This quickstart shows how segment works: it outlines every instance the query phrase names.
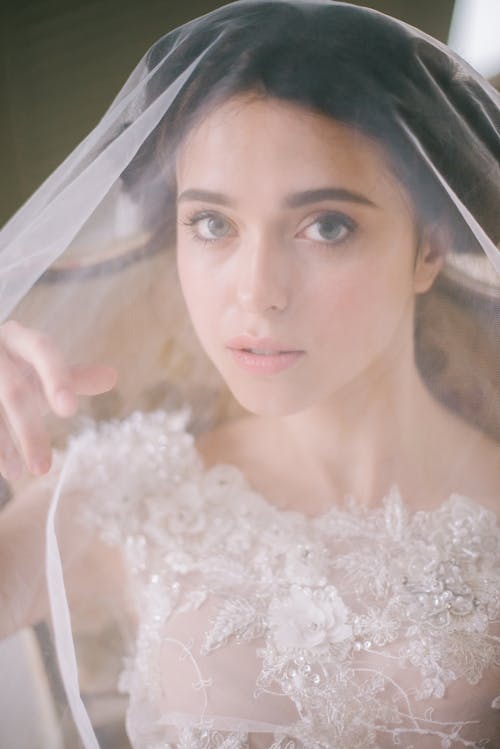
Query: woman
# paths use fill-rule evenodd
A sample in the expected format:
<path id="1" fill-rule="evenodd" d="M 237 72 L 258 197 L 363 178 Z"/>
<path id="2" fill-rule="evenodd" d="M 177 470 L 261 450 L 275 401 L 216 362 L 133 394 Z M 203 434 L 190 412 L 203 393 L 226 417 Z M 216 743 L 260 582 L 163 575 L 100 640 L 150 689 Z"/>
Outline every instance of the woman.
<path id="1" fill-rule="evenodd" d="M 4 475 L 13 477 L 22 460 L 43 478 L 18 486 L 18 496 L 3 513 L 2 537 L 10 546 L 2 555 L 6 609 L 4 633 L 47 614 L 49 604 L 39 569 L 45 545 L 39 529 L 47 519 L 48 588 L 60 667 L 85 746 L 97 744 L 77 696 L 53 523 L 56 509 L 64 575 L 74 621 L 83 600 L 105 611 L 111 601 L 129 648 L 120 686 L 130 696 L 126 725 L 133 747 L 300 747 L 477 746 L 499 735 L 498 665 L 500 597 L 498 339 L 498 163 L 498 108 L 493 89 L 432 38 L 378 13 L 338 3 L 243 0 L 196 20 L 161 39 L 150 51 L 94 133 L 6 229 L 11 246 L 4 267 L 12 273 L 4 304 L 12 318 L 3 325 Z M 119 374 L 117 398 L 100 400 L 100 424 L 69 422 L 78 432 L 50 463 L 50 437 L 40 414 L 72 417 L 79 395 L 100 394 L 113 388 L 115 371 L 100 365 L 69 366 L 75 351 L 89 361 L 110 362 Z M 160 378 L 168 385 L 162 409 L 151 412 Z M 29 254 L 31 231 L 41 249 Z"/>

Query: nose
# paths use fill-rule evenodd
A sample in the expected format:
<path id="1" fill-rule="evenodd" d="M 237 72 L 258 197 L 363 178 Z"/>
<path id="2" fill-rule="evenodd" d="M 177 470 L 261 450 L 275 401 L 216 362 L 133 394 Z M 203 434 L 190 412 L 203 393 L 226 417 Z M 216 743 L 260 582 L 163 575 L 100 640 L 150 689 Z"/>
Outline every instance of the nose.
<path id="1" fill-rule="evenodd" d="M 241 247 L 238 268 L 237 298 L 244 311 L 261 313 L 271 309 L 282 311 L 287 307 L 289 300 L 289 270 L 286 254 L 283 247 L 279 243 L 267 240 L 262 237 L 252 242 L 246 242 L 245 246 Z"/>

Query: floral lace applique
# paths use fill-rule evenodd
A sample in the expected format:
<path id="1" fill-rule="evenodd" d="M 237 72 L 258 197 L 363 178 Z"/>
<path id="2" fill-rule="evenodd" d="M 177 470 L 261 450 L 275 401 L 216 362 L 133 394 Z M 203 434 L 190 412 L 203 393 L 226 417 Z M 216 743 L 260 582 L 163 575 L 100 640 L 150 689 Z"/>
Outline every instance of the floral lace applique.
<path id="1" fill-rule="evenodd" d="M 235 659 L 240 645 L 254 643 L 259 670 L 253 695 L 282 695 L 293 702 L 298 719 L 274 731 L 268 749 L 365 749 L 392 745 L 417 746 L 421 737 L 433 737 L 441 748 L 487 746 L 480 727 L 462 716 L 459 705 L 448 719 L 433 715 L 449 686 L 460 681 L 470 688 L 480 683 L 485 671 L 500 667 L 500 533 L 494 514 L 465 497 L 454 495 L 436 510 L 409 513 L 396 489 L 385 499 L 383 507 L 367 509 L 348 502 L 345 507 L 334 507 L 322 518 L 309 518 L 298 513 L 278 510 L 254 492 L 236 468 L 220 464 L 205 472 L 178 424 L 164 443 L 151 435 L 157 429 L 166 430 L 159 416 L 157 422 L 136 422 L 137 434 L 148 434 L 150 467 L 162 452 L 160 479 L 150 476 L 144 485 L 127 482 L 127 492 L 99 493 L 86 518 L 99 526 L 104 537 L 123 544 L 133 573 L 143 580 L 140 605 L 141 617 L 136 652 L 125 668 L 122 685 L 135 698 L 161 704 L 161 674 L 157 654 L 169 621 L 180 614 L 201 612 L 208 601 L 218 601 L 197 652 L 187 643 L 192 660 L 232 646 Z M 161 747 L 220 749 L 251 747 L 250 732 L 221 731 L 211 726 L 209 722 L 179 729 L 175 744 L 161 743 Z M 490 695 L 488 705 L 496 712 L 500 698 Z M 211 679 L 199 684 L 209 690 Z"/>

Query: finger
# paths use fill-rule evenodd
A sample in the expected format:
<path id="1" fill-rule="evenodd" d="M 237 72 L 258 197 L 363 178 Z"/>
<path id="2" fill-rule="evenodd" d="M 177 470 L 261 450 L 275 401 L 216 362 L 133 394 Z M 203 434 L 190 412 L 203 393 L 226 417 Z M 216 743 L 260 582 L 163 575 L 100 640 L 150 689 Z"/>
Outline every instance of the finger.
<path id="1" fill-rule="evenodd" d="M 41 332 L 25 327 L 16 321 L 10 320 L 1 327 L 1 337 L 9 352 L 19 357 L 32 366 L 39 378 L 46 398 L 50 406 L 57 415 L 64 417 L 72 416 L 77 408 L 78 402 L 71 386 L 71 374 L 62 354 L 59 349 L 49 336 Z"/>
<path id="2" fill-rule="evenodd" d="M 23 470 L 23 463 L 9 431 L 6 426 L 4 420 L 0 418 L 0 474 L 8 481 L 16 481 L 21 477 Z"/>
<path id="3" fill-rule="evenodd" d="M 49 437 L 44 424 L 40 395 L 22 371 L 10 358 L 5 350 L 0 349 L 0 402 L 4 416 L 6 426 L 16 446 L 31 472 L 37 474 L 45 472 L 50 467 L 51 455 L 51 449 Z"/>
<path id="4" fill-rule="evenodd" d="M 70 368 L 71 381 L 73 392 L 79 395 L 91 396 L 101 394 L 109 391 L 116 385 L 117 377 L 117 372 L 113 368 L 102 365 L 77 365 Z"/>

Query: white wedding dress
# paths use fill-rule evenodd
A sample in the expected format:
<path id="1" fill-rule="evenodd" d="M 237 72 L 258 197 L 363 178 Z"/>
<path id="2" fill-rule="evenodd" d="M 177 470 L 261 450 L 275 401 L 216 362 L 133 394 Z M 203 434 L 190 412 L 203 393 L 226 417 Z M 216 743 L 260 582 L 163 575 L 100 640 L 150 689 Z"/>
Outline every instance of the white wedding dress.
<path id="1" fill-rule="evenodd" d="M 186 427 L 189 411 L 149 413 L 137 412 L 124 421 L 90 424 L 71 441 L 72 458 L 65 482 L 89 496 L 80 520 L 96 528 L 107 543 L 120 546 L 125 556 L 138 623 L 135 644 L 125 662 L 118 687 L 130 696 L 126 727 L 134 749 L 348 749 L 500 746 L 500 530 L 493 513 L 471 499 L 454 494 L 436 510 L 410 513 L 395 488 L 380 507 L 366 509 L 350 500 L 316 518 L 277 508 L 252 489 L 239 469 L 221 463 L 207 470 Z"/>

